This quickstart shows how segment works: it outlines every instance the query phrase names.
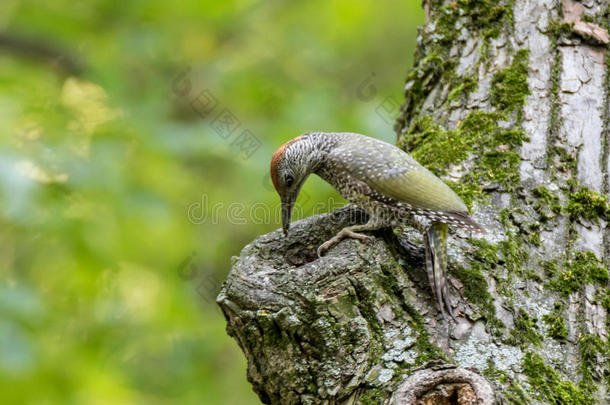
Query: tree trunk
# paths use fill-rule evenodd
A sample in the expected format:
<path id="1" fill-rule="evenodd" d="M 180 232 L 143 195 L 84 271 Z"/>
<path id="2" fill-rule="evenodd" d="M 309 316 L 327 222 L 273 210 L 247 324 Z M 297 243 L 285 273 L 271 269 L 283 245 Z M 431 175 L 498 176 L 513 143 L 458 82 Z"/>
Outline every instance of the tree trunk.
<path id="1" fill-rule="evenodd" d="M 610 188 L 610 109 L 609 6 L 607 0 L 516 0 L 512 1 L 462 0 L 447 2 L 428 0 L 424 5 L 428 19 L 420 34 L 415 65 L 407 76 L 404 104 L 396 126 L 399 145 L 449 183 L 472 208 L 473 217 L 490 232 L 484 239 L 474 239 L 458 231 L 450 239 L 450 291 L 459 323 L 443 319 L 426 281 L 420 235 L 411 230 L 377 232 L 371 244 L 347 239 L 319 260 L 314 249 L 347 224 L 362 221 L 364 214 L 353 207 L 299 221 L 287 239 L 278 231 L 262 236 L 243 249 L 217 299 L 228 322 L 227 332 L 236 339 L 248 359 L 248 377 L 264 404 L 366 404 L 525 403 L 576 404 L 609 403 L 610 368 L 608 264 L 610 260 L 610 208 L 606 194 Z"/>

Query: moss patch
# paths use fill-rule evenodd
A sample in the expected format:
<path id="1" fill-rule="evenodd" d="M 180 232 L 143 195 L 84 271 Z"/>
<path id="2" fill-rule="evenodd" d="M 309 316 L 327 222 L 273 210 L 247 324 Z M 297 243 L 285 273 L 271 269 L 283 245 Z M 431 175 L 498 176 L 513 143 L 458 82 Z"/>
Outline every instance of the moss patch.
<path id="1" fill-rule="evenodd" d="M 542 342 L 542 337 L 538 331 L 537 319 L 532 317 L 520 308 L 515 319 L 515 328 L 510 331 L 510 336 L 507 341 L 508 344 L 519 345 L 531 344 L 538 345 Z"/>
<path id="2" fill-rule="evenodd" d="M 469 17 L 468 24 L 469 28 L 477 28 L 483 31 L 484 36 L 497 38 L 497 34 L 490 34 L 489 31 L 493 30 L 498 33 L 504 24 L 512 22 L 513 17 L 511 1 L 506 5 L 500 2 L 485 0 L 457 0 L 457 8 L 465 10 Z"/>
<path id="3" fill-rule="evenodd" d="M 467 99 L 469 94 L 477 89 L 478 85 L 478 81 L 476 77 L 472 76 L 455 76 L 454 82 L 451 86 L 452 90 L 448 93 L 448 102 L 456 101 L 460 99 L 465 100 Z"/>
<path id="4" fill-rule="evenodd" d="M 454 67 L 454 63 L 443 57 L 441 53 L 432 51 L 420 59 L 416 64 L 413 70 L 411 70 L 406 79 L 405 92 L 405 102 L 402 108 L 404 118 L 405 117 L 414 115 L 421 106 L 425 98 L 445 73 L 452 74 Z"/>
<path id="5" fill-rule="evenodd" d="M 542 319 L 547 326 L 548 330 L 548 336 L 549 336 L 555 339 L 562 340 L 567 337 L 567 329 L 565 321 L 563 315 L 563 305 L 560 303 L 556 303 L 552 312 L 548 314 L 542 316 Z"/>
<path id="6" fill-rule="evenodd" d="M 588 334 L 583 334 L 579 340 L 579 350 L 581 358 L 581 366 L 582 380 L 581 385 L 588 390 L 593 390 L 595 386 L 594 383 L 594 373 L 596 369 L 600 369 L 602 364 L 606 364 L 606 372 L 608 372 L 607 367 L 608 357 L 610 353 L 610 348 L 608 342 L 604 342 L 599 336 Z M 609 375 L 606 375 L 606 380 L 610 379 Z"/>
<path id="7" fill-rule="evenodd" d="M 383 279 L 379 281 L 383 287 L 394 296 L 401 297 L 400 302 L 393 305 L 394 309 L 396 315 L 405 315 L 405 321 L 409 323 L 417 337 L 414 349 L 417 354 L 415 361 L 416 366 L 423 364 L 430 360 L 439 359 L 448 360 L 442 349 L 430 342 L 430 336 L 425 326 L 425 320 L 415 307 L 409 304 L 409 300 L 405 295 L 402 288 L 399 285 L 394 273 L 390 268 L 388 272 L 383 268 Z M 392 253 L 396 258 L 397 251 Z M 396 266 L 401 266 L 397 262 Z"/>
<path id="8" fill-rule="evenodd" d="M 469 268 L 455 268 L 450 269 L 451 274 L 461 281 L 464 287 L 464 295 L 470 303 L 476 306 L 479 310 L 481 314 L 487 321 L 487 325 L 494 334 L 500 335 L 500 329 L 504 328 L 504 324 L 497 318 L 493 298 L 488 291 L 489 287 L 487 281 L 483 275 L 483 271 L 490 272 L 495 268 L 499 260 L 497 254 L 500 248 L 491 244 L 483 240 L 471 240 L 472 244 L 478 248 L 472 253 L 473 259 Z"/>
<path id="9" fill-rule="evenodd" d="M 608 271 L 592 252 L 575 252 L 569 259 L 564 261 L 561 266 L 555 261 L 551 261 L 543 262 L 542 265 L 549 279 L 548 287 L 559 292 L 565 296 L 578 291 L 587 283 L 599 284 L 604 285 L 608 280 Z"/>
<path id="10" fill-rule="evenodd" d="M 437 346 L 430 342 L 430 337 L 425 327 L 425 320 L 414 307 L 405 304 L 406 311 L 413 320 L 413 325 L 412 325 L 417 332 L 417 336 L 415 345 L 415 349 L 418 354 L 415 363 L 416 366 L 421 365 L 431 360 L 440 359 L 447 361 L 445 353 Z"/>
<path id="11" fill-rule="evenodd" d="M 456 74 L 455 69 L 458 60 L 451 54 L 452 47 L 456 45 L 460 29 L 464 28 L 471 32 L 478 32 L 485 44 L 491 38 L 497 38 L 503 29 L 512 26 L 513 16 L 513 1 L 494 2 L 486 0 L 458 0 L 447 4 L 437 3 L 430 5 L 431 18 L 434 22 L 433 29 L 423 30 L 420 44 L 416 50 L 414 68 L 410 71 L 406 79 L 405 94 L 405 101 L 400 119 L 397 123 L 398 129 L 402 128 L 412 121 L 419 113 L 424 100 L 439 82 L 448 84 L 448 101 L 454 101 L 466 96 L 478 86 L 478 78 L 468 75 L 461 77 Z"/>
<path id="12" fill-rule="evenodd" d="M 517 381 L 513 380 L 507 372 L 496 368 L 492 360 L 488 358 L 487 367 L 483 372 L 486 377 L 499 383 L 503 386 L 508 388 L 502 394 L 510 404 L 526 404 L 531 402 L 531 400 Z"/>
<path id="13" fill-rule="evenodd" d="M 610 207 L 607 196 L 590 190 L 587 188 L 580 186 L 577 190 L 569 194 L 569 199 L 565 209 L 571 219 L 573 220 L 581 217 L 591 221 L 597 221 L 599 217 L 606 218 L 610 217 Z"/>
<path id="14" fill-rule="evenodd" d="M 539 218 L 541 222 L 546 222 L 554 217 L 560 213 L 562 208 L 560 202 L 559 197 L 551 193 L 547 188 L 542 186 L 532 189 L 532 195 L 536 198 L 536 202 L 533 206 L 534 210 L 539 214 Z"/>
<path id="15" fill-rule="evenodd" d="M 573 31 L 572 24 L 568 23 L 561 22 L 556 20 L 550 20 L 548 27 L 548 34 L 556 40 L 562 37 L 570 37 Z"/>
<path id="16" fill-rule="evenodd" d="M 557 372 L 551 367 L 545 364 L 543 359 L 540 355 L 530 352 L 525 355 L 523 363 L 523 372 L 528 378 L 528 382 L 532 388 L 532 394 L 537 398 L 553 404 L 564 404 L 585 405 L 594 403 L 593 399 L 590 393 L 577 387 L 574 383 L 565 380 L 561 380 Z"/>
<path id="17" fill-rule="evenodd" d="M 519 236 L 512 232 L 507 232 L 507 239 L 499 243 L 503 254 L 506 268 L 508 270 L 509 278 L 514 274 L 521 275 L 526 274 L 522 267 L 528 258 L 528 254 L 523 245 L 523 241 Z"/>
<path id="18" fill-rule="evenodd" d="M 486 318 L 495 317 L 495 308 L 493 304 L 493 297 L 488 292 L 488 284 L 480 269 L 480 265 L 476 264 L 468 268 L 461 268 L 451 273 L 460 280 L 464 286 L 464 294 L 470 303 L 477 305 L 481 310 L 483 314 Z"/>
<path id="19" fill-rule="evenodd" d="M 501 110 L 511 113 L 517 112 L 520 113 L 523 105 L 525 104 L 526 98 L 530 91 L 527 83 L 529 50 L 525 49 L 521 49 L 515 55 L 512 63 L 508 67 L 497 72 L 492 78 L 491 85 L 491 104 Z"/>
<path id="20" fill-rule="evenodd" d="M 377 405 L 384 402 L 384 400 L 390 395 L 384 389 L 378 388 L 367 388 L 358 399 L 357 403 L 364 405 Z"/>

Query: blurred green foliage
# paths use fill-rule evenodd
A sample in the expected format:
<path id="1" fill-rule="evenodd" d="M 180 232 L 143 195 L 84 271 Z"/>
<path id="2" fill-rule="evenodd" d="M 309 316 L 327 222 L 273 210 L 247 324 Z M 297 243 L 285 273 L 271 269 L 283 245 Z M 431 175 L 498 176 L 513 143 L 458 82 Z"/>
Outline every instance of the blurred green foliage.
<path id="1" fill-rule="evenodd" d="M 225 334 L 225 320 L 213 300 L 230 267 L 230 258 L 257 235 L 278 228 L 278 219 L 270 215 L 279 203 L 268 178 L 268 161 L 275 147 L 300 133 L 316 130 L 361 132 L 394 142 L 391 121 L 402 98 L 401 91 L 423 15 L 419 2 L 402 0 L 225 1 L 97 0 L 3 0 L 0 4 L 0 224 L 0 404 L 254 404 L 259 402 L 246 380 L 246 363 L 236 343 Z M 342 201 L 332 189 L 318 179 L 311 179 L 304 189 L 299 216 L 312 214 L 316 201 Z M 240 124 L 234 133 L 219 132 L 216 118 L 225 108 Z M 246 128 L 259 146 L 245 150 L 234 143 Z M 205 97 L 216 104 L 211 113 L 200 114 Z"/>

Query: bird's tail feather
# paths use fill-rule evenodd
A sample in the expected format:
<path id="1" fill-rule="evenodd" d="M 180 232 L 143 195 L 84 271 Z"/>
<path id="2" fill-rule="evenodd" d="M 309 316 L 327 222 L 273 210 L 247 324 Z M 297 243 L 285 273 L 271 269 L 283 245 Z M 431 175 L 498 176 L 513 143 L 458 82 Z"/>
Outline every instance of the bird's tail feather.
<path id="1" fill-rule="evenodd" d="M 435 222 L 430 225 L 425 234 L 426 269 L 429 283 L 436 298 L 439 306 L 444 318 L 446 310 L 457 323 L 450 303 L 447 288 L 447 265 L 448 261 L 447 250 L 447 241 L 448 227 L 447 223 Z"/>
<path id="2" fill-rule="evenodd" d="M 467 213 L 455 212 L 448 212 L 444 213 L 451 218 L 452 222 L 459 226 L 467 229 L 477 233 L 486 234 L 487 232 L 483 227 L 471 218 L 469 217 Z"/>

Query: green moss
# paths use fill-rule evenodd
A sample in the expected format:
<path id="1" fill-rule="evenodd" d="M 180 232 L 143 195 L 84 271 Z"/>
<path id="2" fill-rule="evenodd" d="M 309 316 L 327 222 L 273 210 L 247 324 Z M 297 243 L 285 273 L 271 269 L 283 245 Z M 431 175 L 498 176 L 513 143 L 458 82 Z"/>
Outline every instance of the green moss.
<path id="1" fill-rule="evenodd" d="M 496 245 L 494 245 L 482 239 L 471 239 L 471 244 L 475 249 L 472 254 L 473 258 L 485 264 L 487 269 L 490 269 L 496 266 L 499 260 L 498 255 L 500 248 Z"/>
<path id="2" fill-rule="evenodd" d="M 432 17 L 436 21 L 434 41 L 446 47 L 453 44 L 457 36 L 456 23 L 460 18 L 461 25 L 472 31 L 478 31 L 484 39 L 497 37 L 503 28 L 512 24 L 513 17 L 512 8 L 512 1 L 502 2 L 483 0 L 458 0 L 449 4 L 432 6 L 431 9 L 434 13 Z"/>
<path id="3" fill-rule="evenodd" d="M 556 20 L 550 20 L 548 26 L 548 33 L 552 40 L 552 46 L 555 47 L 560 39 L 565 38 L 577 38 L 586 42 L 590 42 L 594 45 L 601 45 L 598 39 L 595 39 L 588 35 L 574 29 L 574 23 L 568 23 Z M 580 16 L 583 22 L 594 22 L 595 24 L 596 16 L 584 14 Z M 601 17 L 602 22 L 605 17 Z M 558 15 L 562 15 L 560 11 Z"/>
<path id="4" fill-rule="evenodd" d="M 528 254 L 523 245 L 523 240 L 517 235 L 512 232 L 507 232 L 507 239 L 500 242 L 500 247 L 503 254 L 506 268 L 508 270 L 509 276 L 515 274 L 520 275 L 524 274 L 523 264 L 527 262 Z"/>
<path id="5" fill-rule="evenodd" d="M 610 289 L 608 288 L 607 288 L 602 290 L 598 290 L 598 295 L 599 295 L 598 299 L 599 301 L 606 310 L 610 312 Z M 610 323 L 610 319 L 606 319 L 609 321 Z"/>
<path id="6" fill-rule="evenodd" d="M 433 88 L 440 82 L 449 84 L 449 91 L 448 100 L 453 101 L 466 96 L 477 87 L 478 81 L 476 77 L 468 76 L 460 77 L 456 75 L 455 68 L 457 61 L 455 56 L 450 55 L 451 48 L 456 44 L 460 29 L 465 28 L 472 32 L 479 32 L 486 44 L 488 39 L 497 37 L 504 28 L 512 25 L 513 15 L 513 1 L 496 2 L 485 0 L 459 0 L 446 4 L 430 4 L 431 19 L 434 23 L 434 30 L 423 30 L 421 40 L 416 50 L 414 67 L 407 76 L 405 90 L 405 103 L 403 107 L 401 117 L 397 123 L 398 128 L 402 128 L 412 121 L 419 113 L 423 101 L 430 93 Z"/>
<path id="7" fill-rule="evenodd" d="M 559 136 L 560 129 L 563 124 L 563 118 L 561 113 L 560 90 L 560 84 L 562 69 L 562 54 L 558 48 L 557 44 L 559 36 L 551 34 L 552 47 L 554 54 L 554 59 L 551 68 L 551 87 L 550 91 L 551 99 L 551 110 L 549 123 L 550 127 L 549 129 L 550 135 L 548 145 L 554 145 Z M 554 167 L 558 166 L 561 171 L 565 172 L 567 168 L 562 167 L 561 151 L 564 155 L 568 155 L 564 148 L 556 146 L 550 146 L 547 151 L 547 163 L 549 167 Z M 549 26 L 553 25 L 553 21 L 549 21 Z M 560 154 L 556 153 L 556 149 L 559 149 Z"/>
<path id="8" fill-rule="evenodd" d="M 561 404 L 586 405 L 594 403 L 593 399 L 590 393 L 577 387 L 574 383 L 565 380 L 561 380 L 557 372 L 551 367 L 545 364 L 543 358 L 539 355 L 535 353 L 527 352 L 524 358 L 523 365 L 523 374 L 528 377 L 528 382 L 531 386 L 533 395 L 537 398 L 553 404 Z"/>
<path id="9" fill-rule="evenodd" d="M 578 291 L 587 283 L 594 283 L 604 285 L 608 280 L 608 271 L 604 265 L 600 262 L 592 252 L 574 252 L 572 257 L 562 263 L 561 267 L 554 261 L 543 262 L 542 265 L 548 276 L 549 282 L 548 287 L 563 294 L 565 296 Z"/>
<path id="10" fill-rule="evenodd" d="M 536 198 L 536 202 L 533 206 L 534 210 L 539 214 L 540 220 L 541 222 L 545 222 L 554 217 L 560 213 L 562 208 L 560 202 L 559 198 L 550 192 L 547 188 L 542 186 L 532 189 L 532 195 Z"/>
<path id="11" fill-rule="evenodd" d="M 567 151 L 564 147 L 556 145 L 552 147 L 549 156 L 555 160 L 554 164 L 557 170 L 562 173 L 575 173 L 577 166 L 577 160 L 575 156 Z M 552 129 L 553 129 L 556 123 L 551 123 Z M 561 118 L 555 117 L 559 120 Z M 553 118 L 553 115 L 550 117 Z"/>
<path id="12" fill-rule="evenodd" d="M 437 173 L 446 173 L 448 166 L 459 162 L 467 158 L 469 151 L 473 148 L 469 144 L 471 140 L 464 137 L 460 137 L 459 131 L 445 131 L 435 122 L 431 116 L 425 116 L 420 119 L 416 120 L 407 133 L 408 134 L 405 138 L 407 141 L 406 145 L 400 145 L 413 152 L 413 156 L 421 162 L 425 166 Z M 431 159 L 424 158 L 428 154 L 433 154 L 434 164 Z"/>
<path id="13" fill-rule="evenodd" d="M 571 36 L 573 31 L 572 27 L 573 25 L 569 23 L 566 23 L 555 20 L 550 20 L 548 27 L 548 32 L 552 38 L 556 40 L 562 37 L 567 37 Z"/>
<path id="14" fill-rule="evenodd" d="M 555 42 L 561 38 L 571 38 L 569 37 L 579 38 L 586 42 L 590 42 L 595 45 L 601 45 L 600 41 L 580 31 L 574 30 L 574 23 L 568 23 L 552 20 L 549 24 L 548 32 L 555 41 Z M 596 17 L 591 15 L 583 14 L 581 17 L 582 21 L 587 22 L 595 22 Z"/>
<path id="15" fill-rule="evenodd" d="M 430 337 L 425 327 L 425 320 L 414 307 L 407 304 L 404 304 L 406 311 L 412 319 L 412 327 L 416 330 L 417 336 L 415 345 L 415 349 L 418 355 L 415 362 L 416 366 L 424 364 L 430 360 L 441 359 L 447 361 L 446 356 L 442 349 L 430 342 Z"/>
<path id="16" fill-rule="evenodd" d="M 516 53 L 510 66 L 497 72 L 493 77 L 491 83 L 491 104 L 501 110 L 511 113 L 516 112 L 520 113 L 521 109 L 525 102 L 527 96 L 530 92 L 527 82 L 528 74 L 528 66 L 529 50 L 525 49 L 521 49 Z"/>
<path id="17" fill-rule="evenodd" d="M 459 32 L 456 28 L 456 24 L 459 17 L 458 9 L 452 5 L 446 5 L 438 8 L 439 12 L 435 15 L 436 23 L 434 33 L 434 37 L 431 42 L 437 43 L 442 52 L 446 55 L 449 53 L 447 48 L 449 48 L 455 41 Z"/>
<path id="18" fill-rule="evenodd" d="M 509 209 L 505 208 L 500 210 L 499 215 L 499 219 L 504 228 L 508 228 L 511 226 L 510 215 L 511 211 Z"/>
<path id="19" fill-rule="evenodd" d="M 416 119 L 399 142 L 399 146 L 412 153 L 413 157 L 436 174 L 441 176 L 447 173 L 448 168 L 463 161 L 471 154 L 476 154 L 479 160 L 478 165 L 460 179 L 460 187 L 453 187 L 464 200 L 472 201 L 483 197 L 483 185 L 494 184 L 500 184 L 508 191 L 513 190 L 518 183 L 519 177 L 518 166 L 521 160 L 520 155 L 516 151 L 526 138 L 524 132 L 519 129 L 510 129 L 499 127 L 497 123 L 505 117 L 499 112 L 486 112 L 478 110 L 472 112 L 453 130 L 444 130 L 429 115 Z"/>
<path id="20" fill-rule="evenodd" d="M 542 341 L 542 337 L 538 331 L 537 319 L 532 317 L 520 308 L 515 319 L 515 328 L 510 331 L 510 336 L 507 340 L 507 344 L 520 345 L 530 344 L 539 345 Z"/>
<path id="21" fill-rule="evenodd" d="M 567 337 L 567 329 L 565 321 L 563 315 L 563 305 L 560 303 L 556 303 L 552 312 L 543 316 L 542 319 L 547 326 L 548 330 L 548 335 L 555 339 L 562 340 Z"/>
<path id="22" fill-rule="evenodd" d="M 375 306 L 376 299 L 367 288 L 359 285 L 353 284 L 357 297 L 358 301 L 357 305 L 360 312 L 368 324 L 372 332 L 377 336 L 381 338 L 383 332 L 383 328 L 377 316 L 377 309 Z"/>
<path id="23" fill-rule="evenodd" d="M 597 221 L 599 217 L 606 218 L 610 217 L 610 207 L 607 196 L 590 190 L 580 185 L 577 190 L 569 194 L 569 199 L 566 207 L 566 211 L 569 215 L 570 219 L 584 218 L 591 221 Z"/>
<path id="24" fill-rule="evenodd" d="M 493 274 L 498 265 L 502 264 L 508 271 L 508 280 L 501 279 L 496 276 L 498 290 L 509 296 L 511 290 L 505 287 L 513 274 L 526 274 L 521 265 L 527 260 L 527 252 L 523 247 L 523 241 L 510 233 L 508 239 L 496 245 L 488 243 L 484 240 L 469 240 L 474 248 L 471 253 L 473 259 L 469 269 L 459 269 L 452 273 L 464 284 L 464 294 L 470 303 L 475 304 L 480 310 L 482 315 L 487 319 L 492 331 L 498 333 L 504 325 L 496 316 L 495 308 L 492 297 L 488 292 L 488 285 L 482 272 Z M 526 329 L 527 317 L 520 312 L 519 321 L 524 321 L 519 325 Z M 527 336 L 524 341 L 534 343 L 539 340 L 532 336 Z M 523 342 L 519 339 L 514 341 L 515 345 Z"/>
<path id="25" fill-rule="evenodd" d="M 461 76 L 456 76 L 457 83 L 452 83 L 451 87 L 452 89 L 449 93 L 448 97 L 448 101 L 452 102 L 457 100 L 461 98 L 466 99 L 471 92 L 476 90 L 478 86 L 478 81 L 476 77 L 471 76 L 459 77 Z"/>
<path id="26" fill-rule="evenodd" d="M 483 309 L 483 312 L 490 313 L 495 315 L 495 310 L 491 296 L 488 292 L 488 285 L 477 264 L 469 268 L 463 268 L 453 274 L 458 277 L 464 286 L 464 294 L 469 302 L 476 304 Z"/>
<path id="27" fill-rule="evenodd" d="M 486 377 L 497 382 L 506 388 L 506 391 L 502 392 L 503 395 L 509 404 L 526 404 L 532 401 L 517 381 L 513 380 L 506 371 L 502 370 L 496 368 L 492 360 L 488 358 L 487 367 L 483 372 Z"/>
<path id="28" fill-rule="evenodd" d="M 405 297 L 403 291 L 400 287 L 393 271 L 387 271 L 382 268 L 384 277 L 380 281 L 384 288 L 394 296 L 400 297 L 400 302 L 394 305 L 394 312 L 398 315 L 402 313 L 409 324 L 412 328 L 416 336 L 416 343 L 414 349 L 417 353 L 417 357 L 415 361 L 415 365 L 420 365 L 425 363 L 430 360 L 439 359 L 447 360 L 443 350 L 430 342 L 430 336 L 425 326 L 425 320 L 417 310 L 417 309 L 408 303 L 409 299 Z M 398 255 L 394 252 L 395 257 Z M 397 262 L 396 266 L 400 266 Z"/>
<path id="29" fill-rule="evenodd" d="M 380 388 L 367 388 L 358 398 L 358 404 L 367 405 L 378 405 L 384 403 L 387 397 L 388 397 L 388 393 L 384 389 Z"/>
<path id="30" fill-rule="evenodd" d="M 592 391 L 594 388 L 594 370 L 599 367 L 599 365 L 605 361 L 607 365 L 610 350 L 608 342 L 604 342 L 600 336 L 589 334 L 582 334 L 579 340 L 579 350 L 581 358 L 581 368 L 582 380 L 581 385 L 587 389 Z"/>
<path id="31" fill-rule="evenodd" d="M 559 273 L 559 265 L 556 259 L 551 259 L 553 260 L 544 261 L 540 261 L 539 264 L 540 266 L 544 271 L 547 278 L 548 279 L 556 278 Z"/>
<path id="32" fill-rule="evenodd" d="M 482 269 L 484 269 L 486 264 L 484 263 L 473 262 L 469 268 L 461 268 L 451 269 L 451 274 L 460 280 L 464 287 L 464 295 L 468 302 L 476 306 L 480 310 L 481 314 L 487 321 L 487 325 L 494 334 L 499 335 L 501 328 L 504 328 L 504 324 L 497 318 L 493 298 L 488 291 L 488 284 L 482 273 Z"/>
<path id="33" fill-rule="evenodd" d="M 479 185 L 473 182 L 467 182 L 445 181 L 445 183 L 457 193 L 462 199 L 468 208 L 472 210 L 473 202 L 476 201 L 481 201 L 487 199 L 486 195 L 482 189 Z"/>
<path id="34" fill-rule="evenodd" d="M 533 234 L 528 238 L 528 242 L 532 245 L 536 246 L 540 246 L 541 244 L 541 242 L 539 234 Z"/>
<path id="35" fill-rule="evenodd" d="M 454 67 L 454 63 L 442 56 L 442 53 L 434 52 L 430 52 L 420 59 L 409 73 L 406 79 L 405 94 L 405 103 L 403 107 L 403 117 L 407 117 L 416 114 L 426 96 L 429 94 L 432 89 L 446 72 L 453 72 Z"/>
<path id="36" fill-rule="evenodd" d="M 551 205 L 558 205 L 559 198 L 551 193 L 547 188 L 541 186 L 536 188 L 532 189 L 532 194 L 542 202 L 546 205 L 550 206 Z M 560 210 L 560 207 L 557 209 Z"/>
<path id="37" fill-rule="evenodd" d="M 457 7 L 465 11 L 469 18 L 466 25 L 470 28 L 481 30 L 484 38 L 491 37 L 496 38 L 499 34 L 500 30 L 505 24 L 509 24 L 513 20 L 512 3 L 502 4 L 502 2 L 486 0 L 457 0 Z M 492 35 L 489 31 L 493 31 Z"/>

